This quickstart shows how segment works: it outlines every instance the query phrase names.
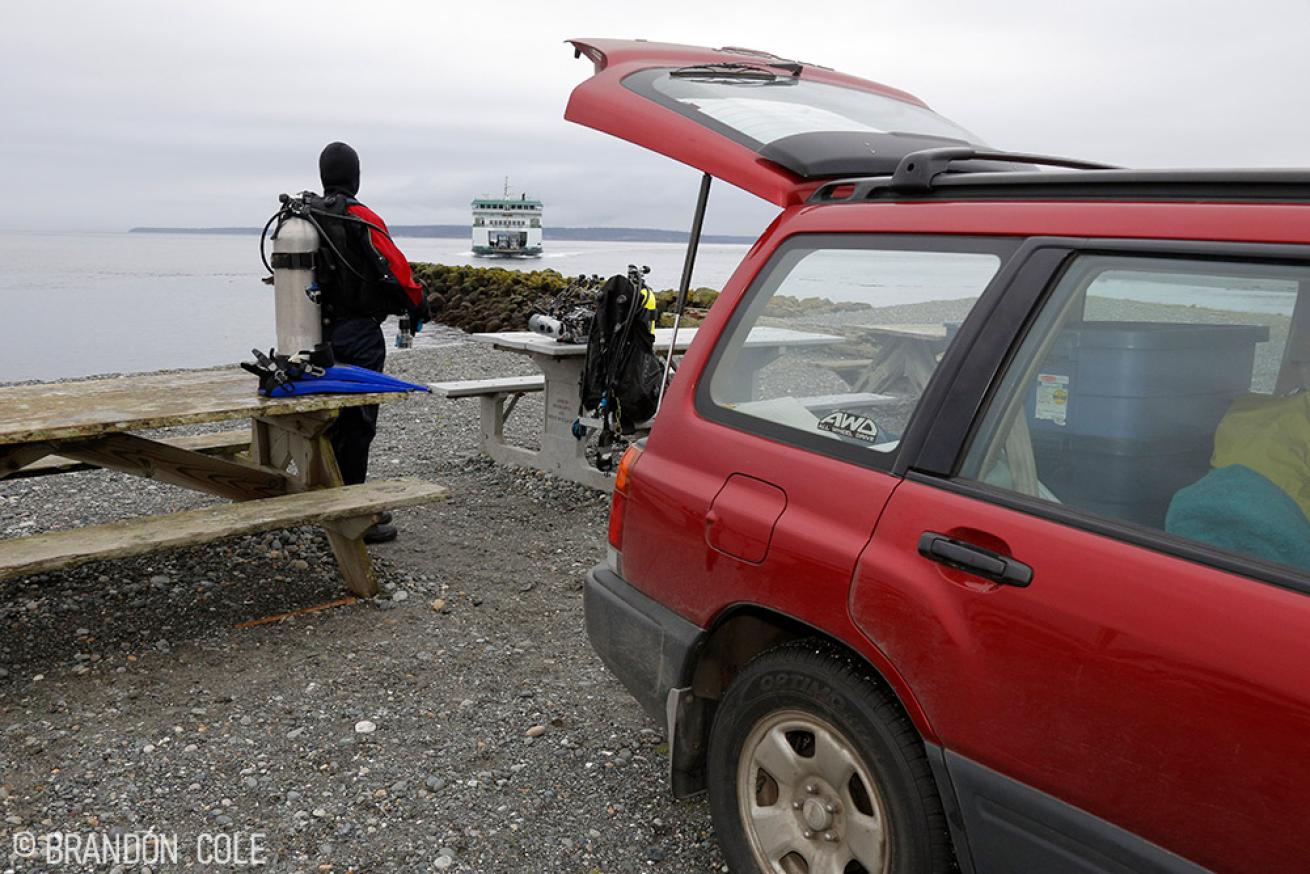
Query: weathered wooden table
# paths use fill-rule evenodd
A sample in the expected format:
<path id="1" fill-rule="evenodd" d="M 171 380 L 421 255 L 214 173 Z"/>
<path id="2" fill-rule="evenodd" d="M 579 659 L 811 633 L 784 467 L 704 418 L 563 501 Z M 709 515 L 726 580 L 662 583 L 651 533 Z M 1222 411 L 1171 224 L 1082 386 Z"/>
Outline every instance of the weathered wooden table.
<path id="1" fill-rule="evenodd" d="M 585 442 L 575 438 L 571 429 L 578 416 L 579 384 L 587 349 L 585 344 L 564 343 L 529 331 L 472 334 L 473 339 L 503 350 L 528 356 L 541 371 L 545 410 L 538 450 L 509 445 L 504 438 L 503 398 L 511 393 L 489 384 L 486 392 L 496 405 L 489 411 L 485 403 L 482 423 L 481 450 L 497 461 L 540 469 L 605 491 L 612 487 L 612 477 L 590 465 L 585 456 Z M 754 328 L 743 345 L 735 371 L 741 384 L 733 390 L 745 400 L 750 398 L 752 376 L 790 347 L 830 345 L 841 342 L 842 337 L 763 326 Z M 654 349 L 661 356 L 668 351 L 673 339 L 673 329 L 663 328 L 655 331 Z M 685 328 L 678 331 L 675 354 L 686 352 L 697 335 L 697 328 Z M 474 393 L 448 392 L 434 385 L 434 389 L 451 397 L 470 396 Z M 518 393 L 539 389 L 523 383 Z"/>
<path id="2" fill-rule="evenodd" d="M 0 579 L 53 570 L 94 560 L 120 557 L 300 524 L 318 524 L 325 529 L 347 585 L 354 594 L 367 597 L 377 593 L 377 583 L 362 536 L 381 511 L 444 499 L 449 491 L 443 486 L 405 478 L 344 487 L 326 431 L 342 407 L 398 401 L 403 394 L 309 395 L 270 399 L 258 396 L 254 378 L 235 368 L 0 387 L 0 480 L 18 475 L 96 467 L 122 472 L 241 502 L 9 540 L 0 540 Z M 148 437 L 134 432 L 239 419 L 251 420 L 247 458 L 210 455 L 202 441 Z M 61 462 L 52 464 L 46 457 L 59 455 Z"/>
<path id="3" fill-rule="evenodd" d="M 883 393 L 898 387 L 907 387 L 914 395 L 923 391 L 936 368 L 938 357 L 947 347 L 947 327 L 943 324 L 925 324 L 860 325 L 855 327 L 878 346 L 878 353 L 865 369 L 856 375 L 852 387 L 857 391 Z"/>

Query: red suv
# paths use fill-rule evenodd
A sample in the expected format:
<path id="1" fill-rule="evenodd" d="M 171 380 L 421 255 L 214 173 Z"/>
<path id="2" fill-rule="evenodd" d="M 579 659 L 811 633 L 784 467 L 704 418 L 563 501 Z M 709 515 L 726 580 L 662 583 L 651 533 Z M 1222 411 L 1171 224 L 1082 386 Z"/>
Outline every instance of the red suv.
<path id="1" fill-rule="evenodd" d="M 608 562 L 588 574 L 585 600 L 588 635 L 606 664 L 669 734 L 672 788 L 680 797 L 708 789 L 717 835 L 734 870 L 797 874 L 964 871 L 1017 872 L 1310 871 L 1310 391 L 1310 173 L 1302 171 L 1129 171 L 995 152 L 906 93 L 760 52 L 597 40 L 574 42 L 597 71 L 573 92 L 566 117 L 668 155 L 777 204 L 782 210 L 730 279 L 683 360 L 648 439 L 625 454 L 614 490 Z"/>

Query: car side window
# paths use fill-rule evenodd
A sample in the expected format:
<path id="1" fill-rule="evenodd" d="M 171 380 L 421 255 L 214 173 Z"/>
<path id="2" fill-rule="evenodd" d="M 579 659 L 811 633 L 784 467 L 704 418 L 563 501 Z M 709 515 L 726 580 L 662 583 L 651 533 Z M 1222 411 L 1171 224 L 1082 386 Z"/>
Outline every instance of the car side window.
<path id="1" fill-rule="evenodd" d="M 968 451 L 962 470 L 963 477 L 1091 514 L 1156 530 L 1239 555 L 1310 570 L 1310 363 L 1310 266 L 1180 258 L 1090 255 L 1075 261 L 1061 278 L 1012 361 Z"/>
<path id="2" fill-rule="evenodd" d="M 1001 265 L 997 251 L 934 250 L 921 241 L 922 248 L 884 248 L 864 237 L 848 241 L 789 247 L 767 268 L 718 347 L 709 382 L 709 399 L 717 409 L 732 412 L 736 421 L 784 439 L 810 441 L 820 448 L 835 440 L 884 457 L 895 451 L 909 419 L 949 342 Z"/>

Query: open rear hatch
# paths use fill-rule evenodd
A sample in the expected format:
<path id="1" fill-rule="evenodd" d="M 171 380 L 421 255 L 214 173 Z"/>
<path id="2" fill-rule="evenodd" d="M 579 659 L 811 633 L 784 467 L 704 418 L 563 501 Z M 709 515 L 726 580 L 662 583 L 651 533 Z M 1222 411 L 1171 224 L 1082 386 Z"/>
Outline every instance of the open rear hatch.
<path id="1" fill-rule="evenodd" d="M 765 53 L 736 48 L 713 49 L 638 41 L 591 39 L 570 41 L 576 51 L 594 62 L 596 73 L 573 90 L 564 117 L 666 155 L 781 206 L 802 202 L 818 185 L 835 178 L 890 174 L 905 154 L 935 147 L 970 145 L 986 148 L 976 136 L 928 108 L 919 98 L 887 86 Z"/>

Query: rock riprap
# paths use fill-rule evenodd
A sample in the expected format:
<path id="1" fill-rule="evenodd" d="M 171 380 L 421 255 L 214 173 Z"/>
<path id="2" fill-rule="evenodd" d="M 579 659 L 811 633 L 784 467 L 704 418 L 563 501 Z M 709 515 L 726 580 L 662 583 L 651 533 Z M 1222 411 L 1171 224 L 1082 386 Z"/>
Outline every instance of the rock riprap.
<path id="1" fill-rule="evenodd" d="M 545 310 L 568 286 L 571 278 L 551 269 L 520 271 L 494 267 L 455 266 L 426 263 L 412 263 L 413 272 L 427 287 L 434 321 L 470 332 L 482 332 L 526 330 L 531 314 Z M 720 292 L 709 288 L 698 288 L 689 292 L 683 324 L 695 326 L 702 320 Z M 662 326 L 672 325 L 671 312 L 677 292 L 671 289 L 656 293 Z"/>

